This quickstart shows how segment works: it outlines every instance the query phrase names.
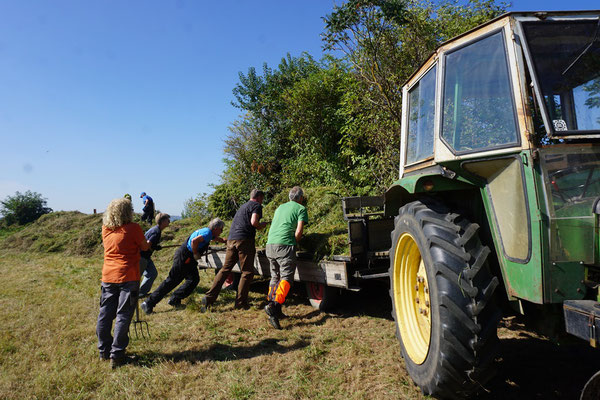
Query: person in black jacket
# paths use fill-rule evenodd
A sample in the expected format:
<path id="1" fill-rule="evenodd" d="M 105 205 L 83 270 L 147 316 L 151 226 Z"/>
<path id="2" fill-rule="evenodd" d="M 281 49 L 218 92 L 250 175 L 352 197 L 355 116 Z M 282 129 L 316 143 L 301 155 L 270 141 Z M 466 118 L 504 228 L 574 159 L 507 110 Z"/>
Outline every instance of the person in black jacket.
<path id="1" fill-rule="evenodd" d="M 262 215 L 262 203 L 264 199 L 264 193 L 257 189 L 253 189 L 250 195 L 250 200 L 241 206 L 234 217 L 228 237 L 226 254 L 224 264 L 215 277 L 212 286 L 202 299 L 201 311 L 204 312 L 208 306 L 212 305 L 216 300 L 219 294 L 223 284 L 232 269 L 239 261 L 241 266 L 241 275 L 234 307 L 240 309 L 249 309 L 248 298 L 249 287 L 254 275 L 254 260 L 256 252 L 255 243 L 255 238 L 256 230 L 265 228 L 266 222 L 260 222 Z"/>

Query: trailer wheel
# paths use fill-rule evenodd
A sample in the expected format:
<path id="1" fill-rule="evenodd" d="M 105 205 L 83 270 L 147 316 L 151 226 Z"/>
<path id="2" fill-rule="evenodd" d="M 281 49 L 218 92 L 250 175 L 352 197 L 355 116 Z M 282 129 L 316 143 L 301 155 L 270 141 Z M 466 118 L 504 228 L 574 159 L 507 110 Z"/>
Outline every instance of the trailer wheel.
<path id="1" fill-rule="evenodd" d="M 307 293 L 307 297 L 312 307 L 322 311 L 330 310 L 336 306 L 339 299 L 339 289 L 330 287 L 324 284 L 312 282 L 305 282 L 305 288 Z"/>
<path id="2" fill-rule="evenodd" d="M 396 322 L 396 333 L 400 342 L 407 369 L 411 377 L 425 394 L 441 398 L 453 398 L 462 399 L 474 396 L 493 375 L 493 363 L 498 349 L 497 326 L 501 314 L 493 295 L 500 281 L 490 273 L 486 260 L 490 251 L 488 247 L 482 245 L 477 233 L 479 226 L 450 211 L 447 207 L 431 199 L 424 199 L 407 204 L 400 208 L 392 235 L 392 248 L 390 252 L 390 294 L 392 301 L 392 315 Z"/>
<path id="3" fill-rule="evenodd" d="M 241 276 L 241 273 L 231 271 L 228 275 L 221 288 L 221 290 L 232 290 L 237 291 L 237 290 Z M 215 269 L 215 275 L 217 275 L 219 271 L 219 269 Z"/>

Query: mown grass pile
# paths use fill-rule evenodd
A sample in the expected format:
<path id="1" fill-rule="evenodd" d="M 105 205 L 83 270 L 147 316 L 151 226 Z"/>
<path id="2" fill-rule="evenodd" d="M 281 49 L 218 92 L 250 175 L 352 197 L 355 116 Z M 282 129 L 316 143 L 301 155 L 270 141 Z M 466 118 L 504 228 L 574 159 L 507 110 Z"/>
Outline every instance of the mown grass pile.
<path id="1" fill-rule="evenodd" d="M 304 189 L 309 222 L 304 231 L 304 236 L 299 245 L 299 249 L 311 253 L 315 260 L 338 254 L 348 254 L 348 246 L 347 227 L 343 217 L 341 202 L 342 196 L 331 188 L 325 187 Z M 288 195 L 289 188 L 280 193 L 263 208 L 263 220 L 268 222 L 272 220 L 275 211 L 278 206 L 289 201 Z M 257 246 L 265 247 L 269 226 L 263 230 L 257 233 Z"/>
<path id="2" fill-rule="evenodd" d="M 3 242 L 3 246 L 16 250 L 41 252 L 45 253 L 64 252 L 68 254 L 87 255 L 101 252 L 101 214 L 89 215 L 74 211 L 70 212 L 60 211 L 42 215 L 38 220 L 23 227 L 14 233 L 6 236 Z"/>

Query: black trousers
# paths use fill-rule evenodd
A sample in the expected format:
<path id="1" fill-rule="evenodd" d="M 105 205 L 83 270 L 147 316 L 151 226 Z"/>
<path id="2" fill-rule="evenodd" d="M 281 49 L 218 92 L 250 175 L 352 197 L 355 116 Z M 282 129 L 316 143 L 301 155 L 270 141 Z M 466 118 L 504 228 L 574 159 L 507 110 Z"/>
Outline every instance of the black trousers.
<path id="1" fill-rule="evenodd" d="M 143 214 L 141 218 L 142 221 L 147 221 L 150 223 L 154 222 L 153 221 L 155 212 L 154 211 L 154 207 L 152 206 L 148 207 L 144 207 L 142 211 L 143 211 Z"/>
<path id="2" fill-rule="evenodd" d="M 155 291 L 151 293 L 146 302 L 149 306 L 153 307 L 165 297 L 170 292 L 183 281 L 186 280 L 179 288 L 172 293 L 170 300 L 175 302 L 180 301 L 190 295 L 198 285 L 199 281 L 199 275 L 197 267 L 197 262 L 194 258 L 192 253 L 183 246 L 178 248 L 175 254 L 173 264 L 166 279 L 163 281 Z"/>

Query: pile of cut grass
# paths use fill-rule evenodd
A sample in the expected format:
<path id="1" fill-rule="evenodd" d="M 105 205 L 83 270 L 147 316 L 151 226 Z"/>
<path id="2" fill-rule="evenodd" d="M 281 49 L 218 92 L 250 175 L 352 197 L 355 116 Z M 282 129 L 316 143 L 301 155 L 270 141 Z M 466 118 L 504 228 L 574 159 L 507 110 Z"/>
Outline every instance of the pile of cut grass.
<path id="1" fill-rule="evenodd" d="M 75 211 L 68 212 L 60 211 L 43 215 L 37 220 L 24 226 L 17 230 L 4 236 L 2 243 L 3 247 L 20 251 L 48 253 L 66 252 L 67 254 L 82 255 L 98 254 L 102 251 L 101 242 L 101 236 L 102 214 L 85 214 Z"/>
<path id="2" fill-rule="evenodd" d="M 299 244 L 299 250 L 311 253 L 314 260 L 317 260 L 339 254 L 348 254 L 348 245 L 347 226 L 343 216 L 341 201 L 342 195 L 336 192 L 333 188 L 325 187 L 305 189 L 306 205 L 309 221 L 304 231 L 304 236 Z M 289 188 L 280 193 L 263 208 L 263 221 L 271 221 L 278 206 L 289 201 L 288 195 Z M 269 226 L 267 228 L 257 233 L 257 246 L 264 247 L 266 244 Z"/>

